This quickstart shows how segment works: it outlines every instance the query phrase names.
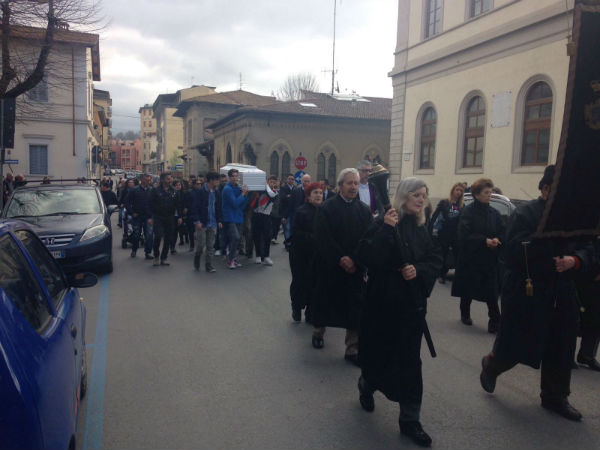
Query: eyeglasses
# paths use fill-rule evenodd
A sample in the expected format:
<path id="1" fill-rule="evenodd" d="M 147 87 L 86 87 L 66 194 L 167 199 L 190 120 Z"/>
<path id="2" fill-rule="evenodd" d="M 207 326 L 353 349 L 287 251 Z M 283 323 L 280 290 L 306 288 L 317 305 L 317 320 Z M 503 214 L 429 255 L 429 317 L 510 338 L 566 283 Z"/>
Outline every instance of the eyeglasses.
<path id="1" fill-rule="evenodd" d="M 371 173 L 372 171 L 372 169 L 359 169 L 360 172 L 364 172 Z"/>

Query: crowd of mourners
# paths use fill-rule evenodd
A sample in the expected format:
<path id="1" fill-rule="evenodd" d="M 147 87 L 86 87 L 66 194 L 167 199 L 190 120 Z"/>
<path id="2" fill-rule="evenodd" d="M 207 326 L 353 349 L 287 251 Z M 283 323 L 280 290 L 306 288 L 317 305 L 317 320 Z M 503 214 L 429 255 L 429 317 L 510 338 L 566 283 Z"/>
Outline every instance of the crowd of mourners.
<path id="1" fill-rule="evenodd" d="M 421 425 L 420 414 L 423 391 L 421 343 L 424 336 L 432 356 L 436 353 L 426 321 L 427 300 L 436 284 L 452 280 L 451 295 L 460 299 L 460 322 L 471 327 L 471 301 L 485 302 L 488 312 L 488 332 L 496 336 L 491 351 L 481 359 L 480 383 L 485 392 L 494 393 L 497 377 L 520 363 L 541 370 L 541 406 L 571 420 L 580 421 L 583 415 L 569 403 L 571 370 L 581 365 L 600 372 L 596 355 L 600 339 L 600 240 L 536 239 L 535 234 L 553 185 L 555 166 L 547 166 L 539 183 L 540 197 L 518 207 L 507 220 L 490 204 L 494 194 L 502 193 L 490 179 L 482 178 L 472 183 L 456 182 L 447 196 L 432 209 L 427 185 L 418 178 L 401 179 L 391 201 L 380 185 L 371 182 L 372 164 L 368 159 L 340 172 L 333 188 L 326 179 L 315 182 L 306 173 L 298 185 L 291 173 L 282 181 L 271 175 L 263 191 L 251 191 L 239 183 L 240 173 L 234 168 L 223 174 L 211 172 L 184 180 L 165 172 L 158 177 L 146 174 L 137 179 L 119 180 L 115 190 L 111 178 L 102 179 L 101 191 L 105 204 L 120 206 L 118 224 L 123 230 L 122 246 L 136 259 L 139 247 L 154 266 L 169 266 L 168 256 L 183 247 L 194 254 L 193 267 L 200 271 L 202 255 L 206 272 L 215 273 L 215 256 L 222 256 L 230 270 L 241 267 L 240 254 L 268 267 L 274 264 L 269 252 L 282 230 L 292 275 L 290 291 L 292 321 L 301 323 L 303 317 L 312 327 L 311 345 L 316 349 L 324 348 L 326 327 L 345 328 L 345 360 L 361 368 L 357 395 L 364 411 L 374 411 L 376 390 L 400 405 L 399 431 L 421 446 L 430 446 L 433 440 Z M 575 357 L 578 335 L 582 337 L 579 351 Z M 465 192 L 470 192 L 469 202 L 465 207 Z"/>

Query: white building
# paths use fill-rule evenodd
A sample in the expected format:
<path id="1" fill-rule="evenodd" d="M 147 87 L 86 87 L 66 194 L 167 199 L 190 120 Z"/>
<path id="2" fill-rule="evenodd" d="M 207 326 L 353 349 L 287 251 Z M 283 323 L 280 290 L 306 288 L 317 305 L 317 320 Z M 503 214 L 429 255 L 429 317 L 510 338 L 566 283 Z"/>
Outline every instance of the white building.
<path id="1" fill-rule="evenodd" d="M 6 159 L 17 160 L 18 163 L 5 166 L 4 171 L 24 174 L 29 179 L 37 179 L 48 175 L 51 179 L 85 177 L 94 176 L 91 158 L 91 148 L 99 144 L 93 125 L 93 81 L 100 81 L 99 46 L 99 35 L 62 30 L 55 30 L 55 44 L 50 52 L 45 78 L 32 90 L 17 98 L 15 137 L 14 149 L 7 149 Z M 43 29 L 24 27 L 11 27 L 11 34 L 14 46 L 23 54 L 27 52 L 35 55 L 39 52 L 40 37 L 45 33 Z"/>
<path id="2" fill-rule="evenodd" d="M 546 165 L 555 162 L 560 137 L 565 99 L 569 60 L 566 47 L 572 22 L 573 0 L 399 0 L 398 35 L 394 69 L 391 73 L 394 89 L 390 161 L 393 187 L 401 178 L 416 176 L 424 179 L 430 188 L 430 196 L 438 198 L 447 196 L 452 184 L 457 181 L 471 182 L 481 177 L 489 177 L 508 197 L 524 199 L 534 198 L 538 195 L 537 184 Z"/>

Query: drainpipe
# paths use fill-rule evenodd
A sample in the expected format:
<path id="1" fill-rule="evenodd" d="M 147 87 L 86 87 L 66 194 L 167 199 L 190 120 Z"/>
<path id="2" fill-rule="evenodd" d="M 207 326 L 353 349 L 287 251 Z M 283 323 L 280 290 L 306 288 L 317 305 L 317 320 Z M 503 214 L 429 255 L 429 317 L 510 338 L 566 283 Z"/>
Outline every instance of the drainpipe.
<path id="1" fill-rule="evenodd" d="M 73 142 L 72 155 L 76 157 L 76 142 L 75 113 L 75 74 L 74 53 L 74 49 L 72 46 L 72 136 Z"/>

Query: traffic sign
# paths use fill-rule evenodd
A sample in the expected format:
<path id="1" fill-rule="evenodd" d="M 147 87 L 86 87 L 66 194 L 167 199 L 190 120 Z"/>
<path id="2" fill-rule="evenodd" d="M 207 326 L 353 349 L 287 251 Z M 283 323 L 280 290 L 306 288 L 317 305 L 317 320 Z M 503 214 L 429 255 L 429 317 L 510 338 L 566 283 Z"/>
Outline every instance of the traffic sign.
<path id="1" fill-rule="evenodd" d="M 4 164 L 18 164 L 19 162 L 18 160 L 14 159 L 5 159 L 4 162 Z"/>
<path id="2" fill-rule="evenodd" d="M 294 176 L 295 180 L 295 181 L 297 184 L 301 184 L 302 180 L 302 178 L 305 174 L 305 172 L 300 170 L 296 172 Z"/>
<path id="3" fill-rule="evenodd" d="M 302 171 L 302 170 L 306 169 L 307 165 L 307 159 L 303 156 L 300 154 L 295 160 L 295 166 L 298 170 Z"/>

